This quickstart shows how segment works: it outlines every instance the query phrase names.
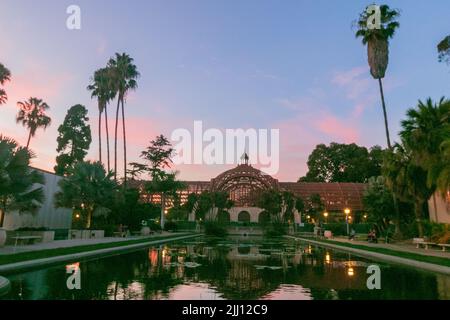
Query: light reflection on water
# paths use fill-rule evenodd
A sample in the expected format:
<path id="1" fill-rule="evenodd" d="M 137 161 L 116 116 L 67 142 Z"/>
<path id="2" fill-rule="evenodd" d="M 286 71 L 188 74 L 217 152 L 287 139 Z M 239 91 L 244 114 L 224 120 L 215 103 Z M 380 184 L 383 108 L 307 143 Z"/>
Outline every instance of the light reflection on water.
<path id="1" fill-rule="evenodd" d="M 366 286 L 367 275 L 366 268 L 374 262 L 347 254 L 289 240 L 268 240 L 248 238 L 206 239 L 174 243 L 100 259 L 80 262 L 77 265 L 81 271 L 81 290 L 68 290 L 66 286 L 67 277 L 66 266 L 59 266 L 8 276 L 12 283 L 12 290 L 4 299 L 154 299 L 181 299 L 204 300 L 237 299 L 279 299 L 288 300 L 333 299 L 450 299 L 450 277 L 441 275 L 421 272 L 412 269 L 378 263 L 381 268 L 382 290 L 368 290 Z"/>

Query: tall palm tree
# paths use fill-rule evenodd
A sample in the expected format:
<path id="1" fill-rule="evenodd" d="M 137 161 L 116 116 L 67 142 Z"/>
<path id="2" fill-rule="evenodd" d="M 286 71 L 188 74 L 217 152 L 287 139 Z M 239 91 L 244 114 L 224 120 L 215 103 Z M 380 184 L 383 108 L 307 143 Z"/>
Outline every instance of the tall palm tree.
<path id="1" fill-rule="evenodd" d="M 9 70 L 1 63 L 0 64 L 0 84 L 3 85 L 6 81 L 10 81 L 11 77 L 11 74 Z M 7 95 L 5 90 L 0 88 L 0 105 L 6 103 L 7 99 Z"/>
<path id="2" fill-rule="evenodd" d="M 448 35 L 442 40 L 441 40 L 437 46 L 438 52 L 438 58 L 440 62 L 444 62 L 444 61 L 450 64 L 450 35 Z"/>
<path id="3" fill-rule="evenodd" d="M 28 148 L 30 143 L 31 137 L 34 137 L 36 132 L 38 128 L 42 128 L 45 130 L 51 123 L 51 118 L 45 114 L 49 107 L 47 104 L 40 99 L 31 97 L 26 101 L 16 103 L 20 109 L 16 117 L 16 122 L 21 124 L 29 130 L 29 134 L 26 147 Z"/>
<path id="4" fill-rule="evenodd" d="M 434 189 L 427 186 L 427 172 L 421 167 L 416 164 L 413 158 L 412 152 L 406 146 L 397 144 L 387 153 L 383 167 L 383 173 L 386 179 L 387 184 L 391 190 L 395 193 L 398 198 L 404 201 L 413 202 L 419 236 L 423 238 L 424 230 L 423 232 L 422 214 L 424 205 L 433 193 Z"/>
<path id="5" fill-rule="evenodd" d="M 442 97 L 438 103 L 434 103 L 429 97 L 425 103 L 419 100 L 417 108 L 412 108 L 407 111 L 407 118 L 402 121 L 402 130 L 399 134 L 404 142 L 413 152 L 415 163 L 427 171 L 427 183 L 430 188 L 437 186 L 443 195 L 449 190 L 448 180 L 445 177 L 450 170 L 450 162 L 446 158 L 447 146 L 450 141 L 450 101 Z"/>
<path id="6" fill-rule="evenodd" d="M 380 29 L 374 29 L 368 26 L 368 20 L 370 19 L 370 15 L 366 10 L 362 13 L 361 13 L 357 22 L 357 28 L 356 37 L 362 39 L 363 45 L 367 45 L 368 62 L 370 67 L 371 74 L 374 79 L 378 79 L 379 87 L 382 103 L 387 143 L 390 150 L 392 147 L 390 139 L 387 115 L 382 83 L 382 78 L 384 78 L 389 59 L 389 40 L 394 36 L 396 29 L 398 29 L 400 25 L 396 20 L 399 16 L 399 11 L 391 9 L 386 5 L 380 5 Z"/>
<path id="7" fill-rule="evenodd" d="M 114 88 L 118 95 L 115 124 L 115 150 L 114 169 L 115 179 L 117 179 L 117 135 L 119 112 L 120 105 L 122 112 L 123 141 L 124 150 L 124 187 L 126 184 L 127 167 L 126 146 L 126 134 L 125 119 L 124 104 L 128 91 L 137 89 L 137 79 L 140 75 L 135 64 L 133 64 L 134 60 L 128 54 L 124 53 L 120 54 L 116 52 L 115 59 L 111 58 L 107 65 L 111 70 L 114 83 Z"/>
<path id="8" fill-rule="evenodd" d="M 96 97 L 98 101 L 98 108 L 99 112 L 98 123 L 99 153 L 99 161 L 102 162 L 102 135 L 101 133 L 102 129 L 101 120 L 102 114 L 104 111 L 105 119 L 106 132 L 107 152 L 107 167 L 110 172 L 110 161 L 109 138 L 108 118 L 107 111 L 107 104 L 114 98 L 115 94 L 112 86 L 111 73 L 110 69 L 106 68 L 102 68 L 95 71 L 93 76 L 92 83 L 87 87 L 91 92 L 91 97 Z"/>

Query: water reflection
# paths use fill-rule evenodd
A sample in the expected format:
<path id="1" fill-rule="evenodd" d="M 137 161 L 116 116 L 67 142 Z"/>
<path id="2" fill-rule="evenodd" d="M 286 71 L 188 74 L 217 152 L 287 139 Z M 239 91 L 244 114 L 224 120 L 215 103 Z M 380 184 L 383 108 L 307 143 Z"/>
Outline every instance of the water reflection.
<path id="1" fill-rule="evenodd" d="M 248 238 L 208 239 L 171 244 L 95 260 L 77 262 L 69 266 L 76 266 L 81 272 L 81 290 L 68 290 L 66 286 L 67 275 L 65 266 L 60 266 L 8 276 L 12 283 L 12 291 L 4 298 L 11 299 L 172 299 L 322 299 L 450 299 L 450 277 L 446 276 L 420 272 L 412 269 L 381 264 L 382 290 L 368 290 L 366 286 L 367 275 L 366 268 L 373 262 L 347 254 L 329 250 L 319 247 L 287 240 L 268 240 Z"/>

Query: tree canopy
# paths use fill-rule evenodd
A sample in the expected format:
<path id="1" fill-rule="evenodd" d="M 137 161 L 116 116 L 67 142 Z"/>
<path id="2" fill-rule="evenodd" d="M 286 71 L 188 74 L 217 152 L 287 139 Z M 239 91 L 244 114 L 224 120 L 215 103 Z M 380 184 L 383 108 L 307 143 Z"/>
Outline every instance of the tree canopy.
<path id="1" fill-rule="evenodd" d="M 44 196 L 43 189 L 40 185 L 44 184 L 44 176 L 39 172 L 29 167 L 30 161 L 35 155 L 29 149 L 18 145 L 13 139 L 0 135 L 0 228 L 3 226 L 4 218 L 7 211 L 12 210 L 17 210 L 20 212 L 35 212 L 42 204 L 44 200 Z"/>
<path id="2" fill-rule="evenodd" d="M 83 160 L 89 149 L 92 140 L 90 127 L 88 123 L 89 119 L 87 115 L 87 109 L 81 105 L 75 105 L 69 109 L 63 123 L 58 128 L 59 135 L 57 139 L 58 146 L 56 151 L 60 153 L 56 158 L 57 165 L 54 168 L 56 174 L 62 175 L 66 175 L 74 165 L 74 164 Z"/>
<path id="3" fill-rule="evenodd" d="M 364 147 L 359 146 L 355 144 L 341 144 L 332 142 L 329 146 L 322 144 L 318 144 L 308 158 L 308 170 L 307 174 L 299 179 L 299 182 L 367 182 L 368 178 L 380 175 L 383 158 L 383 151 L 380 146 L 375 146 L 368 150 Z"/>
<path id="4" fill-rule="evenodd" d="M 99 162 L 82 161 L 75 164 L 66 178 L 60 180 L 59 185 L 61 190 L 55 194 L 55 203 L 56 207 L 72 208 L 81 213 L 83 219 L 86 223 L 86 228 L 90 229 L 92 220 L 95 215 L 103 215 L 109 213 L 111 207 L 113 203 L 113 198 L 117 189 L 117 185 L 112 178 L 113 172 L 106 172 L 102 164 Z"/>

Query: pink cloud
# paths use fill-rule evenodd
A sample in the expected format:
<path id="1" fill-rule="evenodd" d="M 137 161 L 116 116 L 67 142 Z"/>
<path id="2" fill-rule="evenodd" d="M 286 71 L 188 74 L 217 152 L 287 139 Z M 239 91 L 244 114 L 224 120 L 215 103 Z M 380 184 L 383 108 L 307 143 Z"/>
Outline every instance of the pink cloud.
<path id="1" fill-rule="evenodd" d="M 30 62 L 24 67 L 22 71 L 16 72 L 12 69 L 12 77 L 11 82 L 8 82 L 5 86 L 8 96 L 8 104 L 14 104 L 18 101 L 22 101 L 31 97 L 36 97 L 44 99 L 46 101 L 59 97 L 65 86 L 69 83 L 72 77 L 69 73 L 53 73 L 49 72 L 50 69 L 43 66 L 36 62 Z"/>
<path id="2" fill-rule="evenodd" d="M 331 136 L 338 141 L 341 141 L 346 143 L 350 143 L 357 142 L 359 135 L 358 131 L 354 128 L 354 124 L 347 122 L 343 121 L 332 115 L 328 115 L 323 118 L 316 121 L 315 126 L 319 131 L 328 135 Z"/>
<path id="3" fill-rule="evenodd" d="M 336 73 L 332 78 L 331 82 L 336 85 L 342 90 L 344 90 L 346 98 L 354 103 L 351 115 L 356 118 L 362 116 L 365 110 L 373 105 L 377 97 L 376 84 L 369 73 L 368 67 L 364 66 L 356 67 L 346 71 Z"/>
<path id="4" fill-rule="evenodd" d="M 339 72 L 334 75 L 332 79 L 332 82 L 339 85 L 340 86 L 344 86 L 350 84 L 360 77 L 360 76 L 365 74 L 368 72 L 368 68 L 364 66 L 359 66 L 361 67 L 356 67 L 344 72 Z"/>

